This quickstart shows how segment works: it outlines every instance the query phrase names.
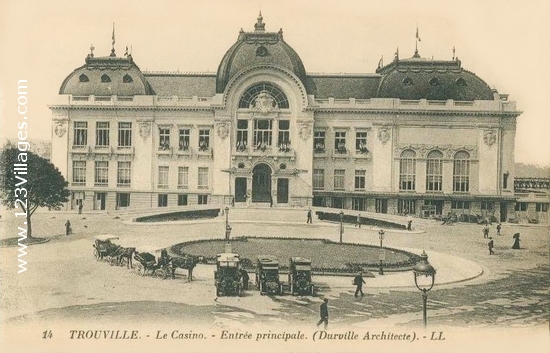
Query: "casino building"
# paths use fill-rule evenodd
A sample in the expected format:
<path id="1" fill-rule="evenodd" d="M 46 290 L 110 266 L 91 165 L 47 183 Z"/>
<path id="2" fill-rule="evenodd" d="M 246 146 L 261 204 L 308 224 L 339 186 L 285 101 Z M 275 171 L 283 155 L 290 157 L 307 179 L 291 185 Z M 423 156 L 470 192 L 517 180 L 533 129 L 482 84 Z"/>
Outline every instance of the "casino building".
<path id="1" fill-rule="evenodd" d="M 83 65 L 68 75 L 61 85 L 58 102 L 50 106 L 53 114 L 52 159 L 70 183 L 72 199 L 67 208 L 75 208 L 81 202 L 87 210 L 102 210 L 248 202 L 295 206 L 319 206 L 395 214 L 409 213 L 425 217 L 450 213 L 492 215 L 503 221 L 514 216 L 514 142 L 517 118 L 521 113 L 506 94 L 500 94 L 475 74 L 463 68 L 461 61 L 424 59 L 415 51 L 413 57 L 402 59 L 397 52 L 392 62 L 366 74 L 317 74 L 308 72 L 296 51 L 284 40 L 282 31 L 268 32 L 260 14 L 251 32 L 240 30 L 236 41 L 226 52 L 215 73 L 142 72 L 131 55 L 117 56 L 113 48 L 110 56 L 98 57 L 91 51 Z"/>

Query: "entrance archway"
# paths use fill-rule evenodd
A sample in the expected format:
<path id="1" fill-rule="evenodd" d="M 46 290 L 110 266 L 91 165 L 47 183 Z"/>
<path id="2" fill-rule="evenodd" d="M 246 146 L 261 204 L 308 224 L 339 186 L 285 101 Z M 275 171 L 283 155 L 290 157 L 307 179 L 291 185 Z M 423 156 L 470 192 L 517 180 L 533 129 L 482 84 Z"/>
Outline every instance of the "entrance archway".
<path id="1" fill-rule="evenodd" d="M 262 163 L 257 165 L 253 169 L 252 192 L 252 202 L 271 202 L 271 168 L 267 165 Z"/>

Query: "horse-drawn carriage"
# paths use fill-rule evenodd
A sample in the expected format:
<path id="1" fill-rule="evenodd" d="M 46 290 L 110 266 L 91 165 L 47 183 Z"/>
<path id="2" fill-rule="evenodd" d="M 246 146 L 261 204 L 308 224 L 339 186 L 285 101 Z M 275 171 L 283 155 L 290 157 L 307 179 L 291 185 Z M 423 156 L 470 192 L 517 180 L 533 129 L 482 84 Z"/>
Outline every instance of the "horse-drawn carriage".
<path id="1" fill-rule="evenodd" d="M 117 250 L 118 246 L 110 241 L 112 240 L 119 239 L 118 237 L 112 235 L 106 234 L 101 235 L 97 235 L 94 242 L 93 247 L 94 247 L 93 254 L 97 261 L 104 260 L 110 260 L 112 256 Z"/>
<path id="2" fill-rule="evenodd" d="M 166 249 L 161 250 L 158 259 L 152 254 L 157 252 L 160 250 L 153 250 L 149 249 L 149 251 L 136 252 L 134 258 L 137 262 L 135 273 L 139 275 L 144 276 L 149 274 L 158 278 L 164 279 L 168 277 L 175 278 L 175 271 L 179 268 L 188 270 L 188 281 L 192 281 L 192 275 L 193 269 L 196 265 L 197 261 L 192 257 L 188 256 L 178 257 L 169 257 Z M 142 247 L 140 250 L 144 250 Z"/>

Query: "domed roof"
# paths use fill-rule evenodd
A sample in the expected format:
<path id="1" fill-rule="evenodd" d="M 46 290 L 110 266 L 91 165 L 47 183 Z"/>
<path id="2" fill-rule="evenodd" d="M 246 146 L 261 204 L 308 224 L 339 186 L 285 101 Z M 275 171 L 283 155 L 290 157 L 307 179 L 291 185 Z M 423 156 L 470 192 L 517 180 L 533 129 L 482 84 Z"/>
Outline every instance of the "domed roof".
<path id="1" fill-rule="evenodd" d="M 91 53 L 86 59 L 86 64 L 73 71 L 63 82 L 60 89 L 59 94 L 71 94 L 77 96 L 86 96 L 90 95 L 103 96 L 109 96 L 114 95 L 123 96 L 146 95 L 154 94 L 148 82 L 137 66 L 133 61 L 132 56 L 128 54 L 125 58 L 113 56 L 95 58 Z"/>
<path id="2" fill-rule="evenodd" d="M 397 98 L 405 100 L 417 100 L 421 99 L 434 100 L 454 100 L 458 101 L 495 100 L 494 94 L 487 83 L 473 73 L 463 69 L 459 60 L 447 61 L 437 61 L 420 58 L 416 51 L 414 56 L 410 59 L 400 60 L 397 54 L 393 62 L 383 67 L 379 68 L 376 72 L 382 75 L 377 94 L 381 98 Z"/>
<path id="3" fill-rule="evenodd" d="M 216 80 L 216 93 L 223 93 L 228 83 L 235 74 L 244 69 L 251 66 L 264 64 L 282 67 L 293 72 L 306 86 L 306 72 L 303 63 L 298 55 L 283 39 L 282 29 L 278 32 L 265 32 L 265 26 L 261 12 L 256 23 L 254 32 L 245 32 L 241 29 L 237 42 L 226 52 L 218 68 Z"/>

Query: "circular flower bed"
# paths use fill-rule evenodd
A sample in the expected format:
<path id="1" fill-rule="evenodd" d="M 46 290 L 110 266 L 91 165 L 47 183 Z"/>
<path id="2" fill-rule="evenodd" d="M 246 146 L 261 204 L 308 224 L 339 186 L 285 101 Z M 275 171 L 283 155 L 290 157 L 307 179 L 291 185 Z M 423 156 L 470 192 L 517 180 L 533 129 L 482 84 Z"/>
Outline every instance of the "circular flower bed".
<path id="1" fill-rule="evenodd" d="M 231 251 L 240 255 L 245 268 L 251 269 L 255 268 L 255 261 L 258 255 L 273 255 L 278 257 L 282 271 L 288 268 L 289 258 L 297 256 L 312 259 L 312 270 L 317 273 L 336 274 L 349 274 L 361 271 L 378 269 L 380 262 L 380 247 L 361 244 L 347 243 L 342 244 L 323 239 L 277 238 L 253 237 L 239 237 L 231 239 Z M 169 249 L 172 253 L 180 255 L 189 255 L 202 258 L 209 263 L 215 263 L 216 254 L 225 252 L 227 241 L 220 239 L 212 239 L 208 240 L 199 240 L 176 244 Z M 385 271 L 409 271 L 418 260 L 419 256 L 402 250 L 390 248 L 383 248 L 385 257 L 383 264 Z"/>

